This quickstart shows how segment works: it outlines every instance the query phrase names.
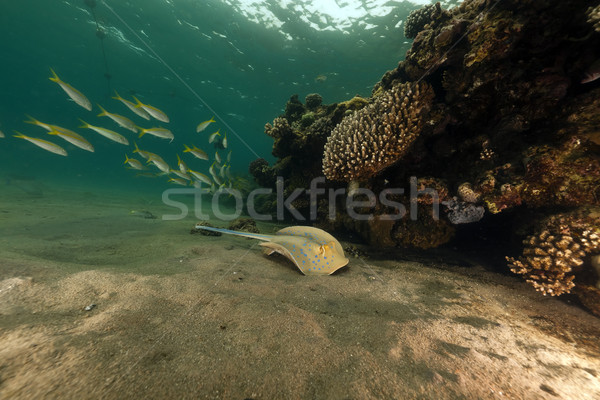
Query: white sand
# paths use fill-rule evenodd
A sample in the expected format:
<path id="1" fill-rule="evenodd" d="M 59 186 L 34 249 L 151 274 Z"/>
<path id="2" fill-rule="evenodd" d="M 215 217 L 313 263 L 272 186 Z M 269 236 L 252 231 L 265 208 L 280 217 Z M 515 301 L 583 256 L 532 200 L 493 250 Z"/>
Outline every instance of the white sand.
<path id="1" fill-rule="evenodd" d="M 85 193 L 54 189 L 44 190 L 43 198 L 32 196 L 14 186 L 3 186 L 0 195 L 0 398 L 23 399 L 55 398 L 68 399 L 168 398 L 189 399 L 387 399 L 411 398 L 452 399 L 600 399 L 600 321 L 583 310 L 558 299 L 542 297 L 521 280 L 486 271 L 483 267 L 399 260 L 402 252 L 390 252 L 387 260 L 351 258 L 350 267 L 331 277 L 304 277 L 282 256 L 265 257 L 254 240 L 230 237 L 210 237 L 188 234 L 196 219 L 169 222 L 130 215 L 129 210 L 148 210 L 159 216 L 165 207 L 133 194 Z M 97 304 L 91 311 L 83 311 L 89 304 Z M 266 233 L 274 228 L 262 225 Z"/>

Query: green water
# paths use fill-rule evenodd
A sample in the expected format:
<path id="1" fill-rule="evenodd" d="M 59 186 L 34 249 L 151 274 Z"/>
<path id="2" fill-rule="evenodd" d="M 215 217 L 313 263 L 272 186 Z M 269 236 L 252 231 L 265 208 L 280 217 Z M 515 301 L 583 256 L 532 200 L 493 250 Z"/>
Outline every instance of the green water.
<path id="1" fill-rule="evenodd" d="M 122 165 L 126 154 L 132 155 L 132 149 L 110 141 L 91 131 L 79 129 L 79 118 L 118 131 L 143 148 L 161 155 L 171 166 L 176 168 L 176 154 L 182 154 L 184 144 L 195 144 L 214 157 L 214 148 L 207 143 L 206 136 L 217 129 L 228 132 L 229 148 L 232 152 L 232 172 L 245 174 L 248 165 L 257 155 L 271 160 L 272 140 L 263 133 L 264 124 L 281 113 L 290 94 L 298 94 L 301 100 L 309 93 L 319 92 L 327 103 L 342 101 L 356 95 L 369 96 L 373 85 L 385 71 L 394 68 L 410 44 L 403 36 L 401 19 L 420 4 L 405 2 L 391 8 L 382 1 L 351 4 L 332 1 L 319 3 L 320 14 L 301 2 L 204 1 L 178 0 L 97 1 L 93 9 L 84 0 L 1 0 L 0 5 L 0 50 L 3 56 L 0 66 L 0 129 L 7 137 L 0 140 L 0 171 L 4 174 L 17 174 L 77 185 L 115 187 L 167 187 L 166 179 L 141 179 Z M 173 143 L 152 137 L 137 138 L 108 119 L 96 117 L 99 111 L 97 104 L 101 104 L 109 111 L 127 116 L 142 127 L 165 126 L 174 132 Z M 42 121 L 74 129 L 93 144 L 96 153 L 88 153 L 45 133 L 43 129 L 23 122 L 28 114 Z M 134 93 L 142 101 L 162 109 L 172 120 L 169 124 L 140 119 L 112 97 L 115 89 L 129 100 Z M 49 80 L 51 67 L 62 79 L 84 93 L 95 107 L 90 112 L 70 101 L 58 85 Z M 69 152 L 68 157 L 62 157 L 45 151 L 23 140 L 12 137 L 13 130 L 60 144 Z M 221 118 L 202 134 L 195 133 L 195 125 L 213 115 L 203 101 Z M 184 158 L 194 168 L 205 172 L 210 164 L 189 157 Z M 339 7 L 336 15 L 326 16 L 328 6 Z M 106 37 L 98 39 L 95 19 Z M 236 133 L 249 144 L 249 149 L 237 138 Z M 353 15 L 344 20 L 342 11 Z"/>

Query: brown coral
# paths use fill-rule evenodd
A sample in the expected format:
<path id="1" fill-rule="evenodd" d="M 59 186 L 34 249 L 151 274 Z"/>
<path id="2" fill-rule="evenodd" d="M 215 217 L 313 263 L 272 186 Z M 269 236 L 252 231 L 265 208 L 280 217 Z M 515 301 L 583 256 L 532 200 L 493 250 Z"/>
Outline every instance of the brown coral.
<path id="1" fill-rule="evenodd" d="M 373 177 L 387 167 L 397 162 L 408 150 L 421 131 L 422 127 L 422 116 L 430 108 L 433 97 L 433 91 L 427 83 L 406 83 L 394 86 L 389 90 L 377 97 L 373 103 L 358 111 L 344 118 L 333 130 L 325 146 L 323 162 L 323 172 L 328 179 L 342 181 L 350 181 Z"/>
<path id="2" fill-rule="evenodd" d="M 588 21 L 589 23 L 593 25 L 594 29 L 598 32 L 600 32 L 600 5 L 595 7 L 589 7 L 587 11 Z"/>
<path id="3" fill-rule="evenodd" d="M 282 117 L 278 117 L 274 119 L 272 126 L 270 123 L 265 124 L 265 128 L 264 129 L 266 134 L 271 137 L 275 138 L 279 138 L 287 136 L 292 134 L 292 130 L 286 118 Z"/>
<path id="4" fill-rule="evenodd" d="M 459 186 L 457 191 L 460 198 L 465 202 L 470 203 L 474 203 L 478 202 L 480 195 L 479 193 L 475 192 L 471 184 L 467 182 L 465 182 Z"/>
<path id="5" fill-rule="evenodd" d="M 525 276 L 526 280 L 545 295 L 558 296 L 565 293 L 569 293 L 576 285 L 576 276 L 581 272 L 586 256 L 600 252 L 600 217 L 596 216 L 566 215 L 562 214 L 550 218 L 545 228 L 538 234 L 527 238 L 524 242 L 525 248 L 522 256 L 517 260 L 511 257 L 507 257 L 511 271 Z"/>

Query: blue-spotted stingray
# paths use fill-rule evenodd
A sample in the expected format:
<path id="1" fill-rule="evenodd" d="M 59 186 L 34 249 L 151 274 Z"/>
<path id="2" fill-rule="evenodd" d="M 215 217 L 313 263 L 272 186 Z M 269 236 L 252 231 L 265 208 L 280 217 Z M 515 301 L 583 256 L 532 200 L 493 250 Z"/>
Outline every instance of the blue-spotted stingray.
<path id="1" fill-rule="evenodd" d="M 210 227 L 196 224 L 196 229 L 206 230 L 256 239 L 263 241 L 260 245 L 264 247 L 267 255 L 278 253 L 283 255 L 292 261 L 304 275 L 329 275 L 348 264 L 349 260 L 345 256 L 342 246 L 332 235 L 318 228 L 302 226 L 292 226 L 280 230 L 274 235 L 257 234 Z"/>

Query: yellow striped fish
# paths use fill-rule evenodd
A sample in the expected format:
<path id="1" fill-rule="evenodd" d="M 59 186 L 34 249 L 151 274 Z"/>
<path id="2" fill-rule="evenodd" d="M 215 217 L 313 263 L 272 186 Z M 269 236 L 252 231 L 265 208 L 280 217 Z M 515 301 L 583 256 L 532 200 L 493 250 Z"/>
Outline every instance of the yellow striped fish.
<path id="1" fill-rule="evenodd" d="M 57 75 L 52 68 L 51 71 L 53 76 L 48 79 L 58 84 L 74 102 L 89 111 L 91 111 L 92 107 L 91 103 L 86 96 L 76 89 L 69 84 L 61 80 Z"/>
<path id="2" fill-rule="evenodd" d="M 79 120 L 84 124 L 80 127 L 83 128 L 90 129 L 111 140 L 124 145 L 129 145 L 128 140 L 123 136 L 118 133 L 108 129 L 102 127 L 91 125 L 81 119 Z"/>
<path id="3" fill-rule="evenodd" d="M 33 144 L 47 151 L 63 156 L 67 156 L 67 153 L 65 149 L 51 142 L 41 139 L 30 137 L 23 134 L 17 131 L 14 132 L 18 134 L 13 137 L 21 138 L 28 141 Z"/>
<path id="4" fill-rule="evenodd" d="M 127 118 L 118 114 L 111 113 L 105 110 L 102 106 L 98 104 L 98 106 L 102 112 L 96 116 L 100 117 L 104 116 L 108 117 L 118 124 L 121 127 L 129 130 L 137 134 L 137 128 L 134 122 Z"/>
<path id="5" fill-rule="evenodd" d="M 169 122 L 169 118 L 164 112 L 153 106 L 146 104 L 143 103 L 138 99 L 134 96 L 133 97 L 136 102 L 137 102 L 136 107 L 143 109 L 146 112 L 151 116 L 156 119 L 162 122 L 168 123 Z"/>
<path id="6" fill-rule="evenodd" d="M 121 102 L 137 115 L 147 120 L 150 120 L 150 116 L 144 109 L 140 108 L 139 108 L 132 102 L 121 97 L 115 89 L 115 92 L 116 96 L 111 98 L 121 101 L 119 102 Z"/>

